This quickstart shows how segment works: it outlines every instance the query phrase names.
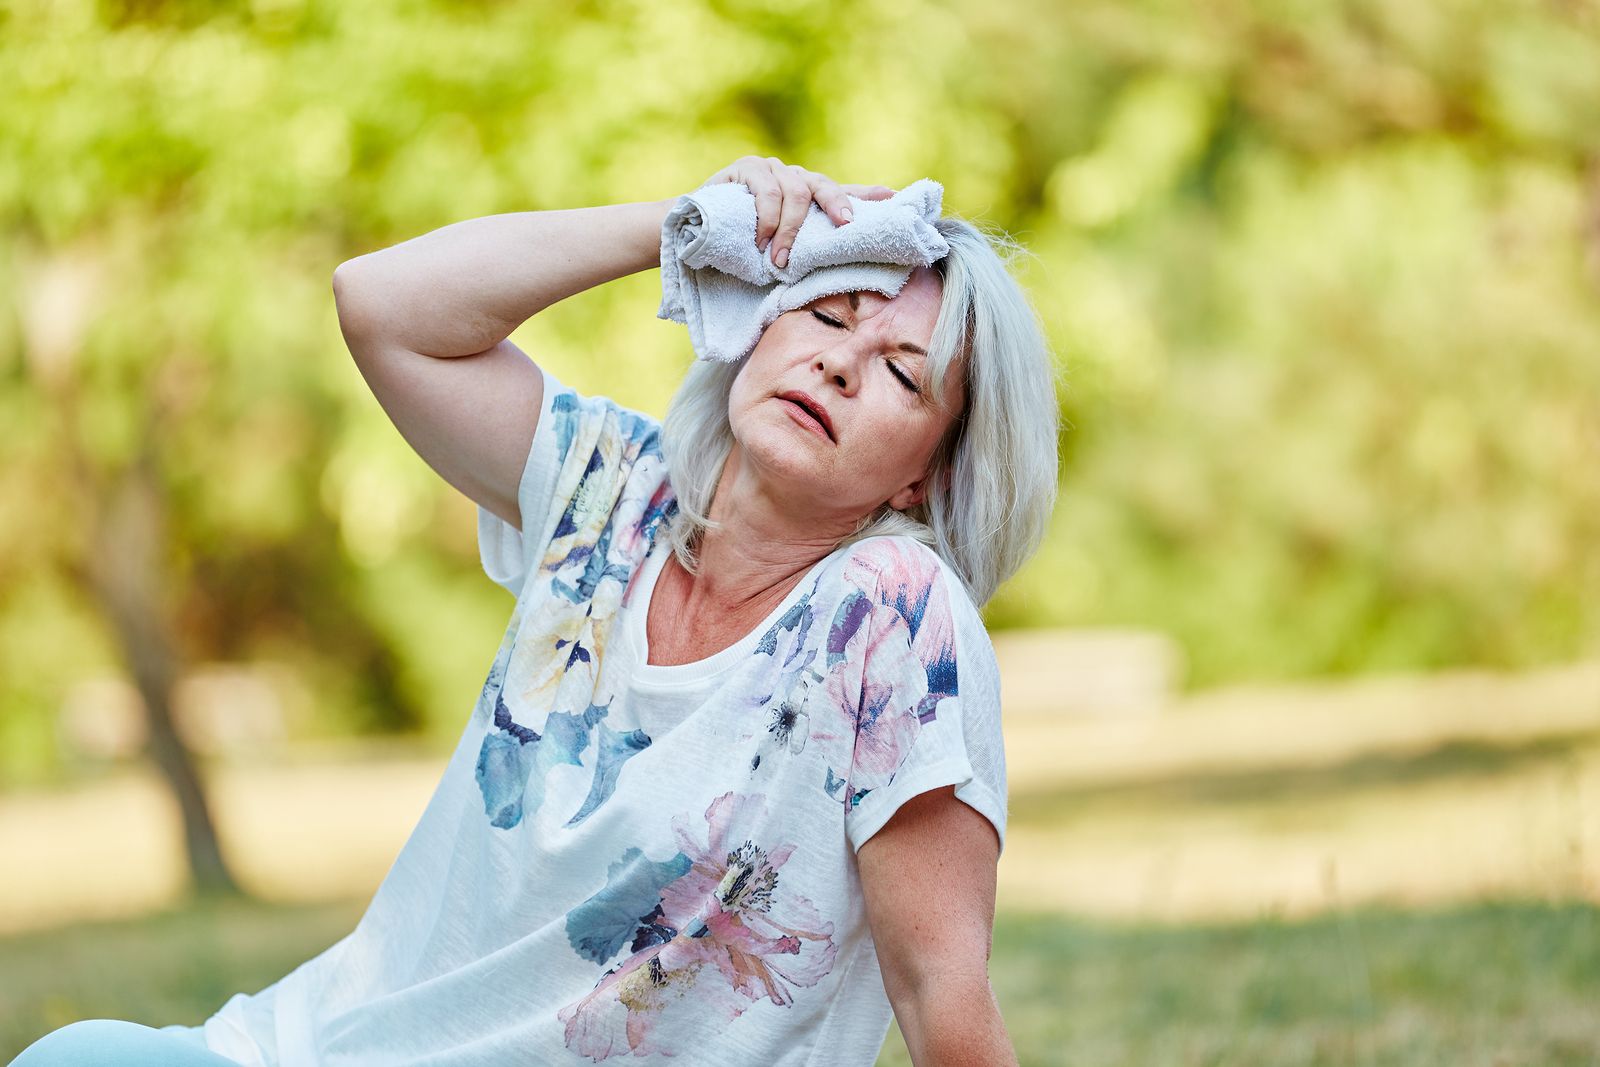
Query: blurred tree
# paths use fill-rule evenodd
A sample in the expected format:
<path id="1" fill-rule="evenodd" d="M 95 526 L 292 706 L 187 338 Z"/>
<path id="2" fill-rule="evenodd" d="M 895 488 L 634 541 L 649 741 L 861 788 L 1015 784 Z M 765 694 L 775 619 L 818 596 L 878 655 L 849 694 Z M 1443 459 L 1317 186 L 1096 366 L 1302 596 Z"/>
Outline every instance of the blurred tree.
<path id="1" fill-rule="evenodd" d="M 155 450 L 162 437 L 158 393 L 136 392 L 123 398 L 123 415 L 133 421 L 134 453 L 123 463 L 111 465 L 90 451 L 84 391 L 78 379 L 85 318 L 92 300 L 93 268 L 82 258 L 41 262 L 30 272 L 29 301 L 23 309 L 36 394 L 57 418 L 49 443 L 60 500 L 76 519 L 75 537 L 61 538 L 52 560 L 109 623 L 126 667 L 141 697 L 149 754 L 177 800 L 193 886 L 206 895 L 238 892 L 222 854 L 199 774 L 175 727 L 171 706 L 179 662 L 167 600 L 174 585 L 166 560 L 170 508 Z"/>
<path id="2" fill-rule="evenodd" d="M 1197 681 L 1458 665 L 1514 666 L 1593 653 L 1600 647 L 1600 302 L 1600 185 L 1600 8 L 1583 3 L 1324 4 L 867 0 L 527 3 L 259 0 L 221 5 L 153 0 L 24 0 L 6 9 L 0 63 L 12 75 L 0 118 L 0 316 L 0 494 L 0 563 L 0 771 L 16 778 L 49 763 L 52 718 L 65 682 L 129 647 L 104 580 L 68 594 L 59 581 L 124 535 L 86 527 L 89 505 L 59 496 L 74 446 L 98 479 L 80 490 L 108 517 L 151 511 L 147 596 L 169 661 L 281 659 L 315 682 L 318 703 L 299 733 L 416 731 L 453 740 L 510 605 L 477 571 L 471 509 L 410 454 L 343 355 L 327 283 L 339 261 L 471 215 L 661 197 L 687 189 L 741 153 L 775 154 L 851 181 L 942 180 L 948 209 L 1016 233 L 1034 254 L 1017 264 L 1064 364 L 1065 486 L 1050 541 L 989 609 L 993 625 L 1124 623 L 1168 629 L 1185 643 Z M 656 278 L 643 275 L 567 301 L 524 326 L 517 339 L 560 377 L 659 415 L 690 353 L 681 330 L 655 320 Z M 98 278 L 75 303 L 48 296 L 47 264 L 71 260 Z M 74 427 L 49 385 L 61 359 L 75 391 Z"/>

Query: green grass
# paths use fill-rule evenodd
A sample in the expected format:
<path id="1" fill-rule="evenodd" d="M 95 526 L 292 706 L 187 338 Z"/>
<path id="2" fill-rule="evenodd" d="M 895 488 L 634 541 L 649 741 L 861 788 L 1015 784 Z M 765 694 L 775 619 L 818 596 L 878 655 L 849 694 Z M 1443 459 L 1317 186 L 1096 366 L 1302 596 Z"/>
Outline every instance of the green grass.
<path id="1" fill-rule="evenodd" d="M 1429 1067 L 1600 1066 L 1600 910 L 1590 905 L 1492 904 L 1420 913 L 1370 910 L 1309 920 L 1178 927 L 1117 925 L 1013 914 L 1000 916 L 990 972 L 1022 1063 L 1091 1067 L 1167 1065 Z M 134 921 L 79 926 L 0 939 L 0 1057 L 8 1058 L 42 1033 L 82 1017 L 119 1017 L 156 1025 L 198 1023 L 234 992 L 258 990 L 344 935 L 360 916 L 360 903 L 295 908 L 227 901 Z M 879 1065 L 910 1063 L 893 1032 Z"/>
<path id="2" fill-rule="evenodd" d="M 225 900 L 133 920 L 82 924 L 0 938 L 0 1062 L 5 1062 L 43 1033 L 81 1018 L 124 1018 L 154 1026 L 199 1023 L 235 992 L 261 989 L 351 931 L 366 902 L 306 907 L 275 906 L 244 900 Z"/>
<path id="3" fill-rule="evenodd" d="M 1297 808 L 1314 801 L 1354 799 L 1365 791 L 1443 785 L 1469 789 L 1481 782 L 1505 778 L 1523 771 L 1551 772 L 1574 766 L 1582 756 L 1600 744 L 1600 733 L 1586 729 L 1513 740 L 1447 739 L 1419 750 L 1363 752 L 1322 766 L 1284 766 L 1240 768 L 1187 767 L 1125 781 L 1083 781 L 1041 786 L 1015 793 L 1008 809 L 1013 823 L 1060 826 L 1101 817 L 1103 812 L 1151 811 L 1162 818 L 1203 807 L 1234 812 L 1242 808 L 1285 803 Z"/>

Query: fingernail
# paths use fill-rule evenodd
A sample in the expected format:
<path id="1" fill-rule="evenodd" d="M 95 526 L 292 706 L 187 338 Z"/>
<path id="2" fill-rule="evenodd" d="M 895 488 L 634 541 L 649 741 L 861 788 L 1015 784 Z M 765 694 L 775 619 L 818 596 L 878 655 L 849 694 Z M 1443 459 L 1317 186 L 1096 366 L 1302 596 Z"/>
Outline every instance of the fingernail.
<path id="1" fill-rule="evenodd" d="M 776 265 L 781 268 L 786 266 L 790 252 L 786 248 L 779 251 L 776 258 Z"/>
<path id="2" fill-rule="evenodd" d="M 842 218 L 846 222 L 853 221 L 853 211 L 849 207 L 842 209 L 840 213 Z"/>

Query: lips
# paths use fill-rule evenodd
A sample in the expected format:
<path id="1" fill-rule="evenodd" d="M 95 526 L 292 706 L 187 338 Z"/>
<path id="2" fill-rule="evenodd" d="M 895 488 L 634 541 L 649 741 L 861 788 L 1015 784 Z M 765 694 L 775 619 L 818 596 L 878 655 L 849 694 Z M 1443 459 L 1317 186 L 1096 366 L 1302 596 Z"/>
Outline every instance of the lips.
<path id="1" fill-rule="evenodd" d="M 777 398 L 786 401 L 802 411 L 813 421 L 818 424 L 829 440 L 837 443 L 830 417 L 822 405 L 806 393 L 796 390 L 778 394 Z"/>

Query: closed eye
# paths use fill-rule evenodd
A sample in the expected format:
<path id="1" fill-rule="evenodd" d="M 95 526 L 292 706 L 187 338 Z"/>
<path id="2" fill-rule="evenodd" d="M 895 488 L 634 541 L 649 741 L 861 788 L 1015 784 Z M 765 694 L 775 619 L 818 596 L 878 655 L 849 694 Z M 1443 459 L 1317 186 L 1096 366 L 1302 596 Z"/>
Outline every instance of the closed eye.
<path id="1" fill-rule="evenodd" d="M 891 372 L 900 382 L 907 389 L 914 394 L 920 394 L 921 390 L 912 378 L 907 375 L 893 360 L 887 360 L 886 362 Z M 812 308 L 812 313 L 815 318 L 831 327 L 843 329 L 845 327 L 843 323 Z"/>
<path id="2" fill-rule="evenodd" d="M 886 361 L 894 376 L 913 394 L 920 394 L 921 390 L 910 377 L 903 372 L 899 366 L 892 360 Z"/>

